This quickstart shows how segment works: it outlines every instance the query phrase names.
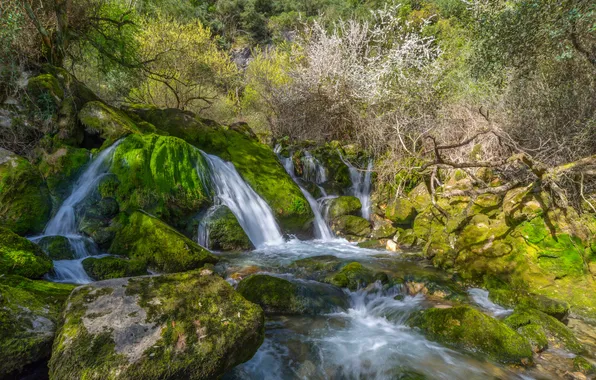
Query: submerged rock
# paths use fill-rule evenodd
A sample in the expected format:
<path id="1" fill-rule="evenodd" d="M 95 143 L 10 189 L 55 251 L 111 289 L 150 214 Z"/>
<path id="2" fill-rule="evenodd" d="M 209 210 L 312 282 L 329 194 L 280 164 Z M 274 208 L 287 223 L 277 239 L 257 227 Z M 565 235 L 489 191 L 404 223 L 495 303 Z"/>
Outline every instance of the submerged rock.
<path id="1" fill-rule="evenodd" d="M 52 261 L 43 251 L 39 246 L 7 229 L 0 227 L 0 275 L 18 275 L 29 278 L 39 278 L 50 271 L 53 267 Z"/>
<path id="2" fill-rule="evenodd" d="M 0 225 L 22 235 L 41 232 L 49 218 L 52 205 L 48 189 L 38 170 L 25 159 L 0 147 Z"/>
<path id="3" fill-rule="evenodd" d="M 121 258 L 110 256 L 100 258 L 90 257 L 82 261 L 83 268 L 92 279 L 97 281 L 102 280 L 135 276 L 146 275 L 147 273 L 147 266 L 145 262 L 137 260 L 126 260 Z"/>
<path id="4" fill-rule="evenodd" d="M 29 280 L 19 276 L 0 276 L 0 358 L 0 378 L 10 374 L 18 378 L 17 373 L 27 365 L 48 359 L 50 355 L 58 321 L 64 302 L 74 287 L 71 285 Z"/>
<path id="5" fill-rule="evenodd" d="M 211 379 L 218 378 L 235 366 L 250 359 L 264 340 L 264 319 L 262 310 L 236 293 L 229 284 L 217 276 L 203 275 L 196 271 L 177 274 L 101 281 L 77 288 L 69 298 L 61 327 L 57 335 L 50 362 L 50 378 L 57 379 L 103 378 L 110 379 Z"/>
<path id="6" fill-rule="evenodd" d="M 533 352 L 531 346 L 524 337 L 504 323 L 486 315 L 479 311 L 468 306 L 459 306 L 445 309 L 433 308 L 422 311 L 412 316 L 408 322 L 410 326 L 420 328 L 429 339 L 437 341 L 445 345 L 473 353 L 480 352 L 497 361 L 516 364 L 531 364 Z"/>
<path id="7" fill-rule="evenodd" d="M 218 260 L 214 255 L 158 219 L 138 211 L 128 216 L 121 214 L 118 221 L 122 226 L 118 231 L 110 248 L 110 253 L 131 258 L 145 263 L 151 268 L 158 271 L 167 273 L 184 271 L 199 268 L 208 263 L 215 264 Z"/>
<path id="8" fill-rule="evenodd" d="M 214 213 L 209 216 L 208 220 L 204 222 L 208 231 L 208 245 L 206 248 L 215 250 L 226 251 L 245 251 L 251 249 L 253 245 L 235 216 L 227 206 L 218 206 Z"/>
<path id="9" fill-rule="evenodd" d="M 292 281 L 267 275 L 258 274 L 247 277 L 238 284 L 237 291 L 247 299 L 260 305 L 267 314 L 306 314 L 313 315 L 332 312 L 348 308 L 347 295 L 340 289 L 333 286 L 312 281 Z"/>

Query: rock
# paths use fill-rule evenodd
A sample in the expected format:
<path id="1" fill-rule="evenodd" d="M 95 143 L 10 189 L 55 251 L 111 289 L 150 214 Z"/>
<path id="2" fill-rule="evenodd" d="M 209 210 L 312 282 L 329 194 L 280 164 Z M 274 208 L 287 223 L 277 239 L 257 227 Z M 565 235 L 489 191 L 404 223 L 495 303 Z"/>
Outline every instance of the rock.
<path id="1" fill-rule="evenodd" d="M 583 357 L 581 356 L 576 356 L 573 360 L 573 369 L 578 372 L 580 372 L 587 375 L 593 375 L 596 371 L 596 365 L 595 365 Z"/>
<path id="2" fill-rule="evenodd" d="M 49 257 L 50 259 L 55 260 L 70 260 L 75 258 L 76 254 L 70 243 L 66 237 L 62 236 L 45 236 L 37 243 Z"/>
<path id="3" fill-rule="evenodd" d="M 527 338 L 536 352 L 541 352 L 548 348 L 563 348 L 576 354 L 582 353 L 584 350 L 572 331 L 562 323 L 556 319 L 540 311 L 524 307 L 517 307 L 513 313 L 504 319 L 504 323 L 517 331 L 523 336 Z"/>
<path id="4" fill-rule="evenodd" d="M 215 263 L 219 260 L 209 252 L 158 219 L 138 211 L 133 213 L 128 217 L 122 214 L 119 218 L 122 226 L 118 231 L 110 248 L 110 253 L 135 259 L 146 263 L 149 267 L 158 271 L 167 273 L 184 271 L 199 268 L 208 263 Z"/>
<path id="5" fill-rule="evenodd" d="M 416 216 L 417 212 L 414 206 L 410 200 L 406 198 L 399 198 L 394 200 L 388 204 L 385 210 L 385 217 L 390 220 L 395 224 L 399 226 L 406 227 L 411 227 L 412 224 Z"/>
<path id="6" fill-rule="evenodd" d="M 190 112 L 172 109 L 159 110 L 151 107 L 137 107 L 129 111 L 135 113 L 161 130 L 180 138 L 210 154 L 214 154 L 225 160 L 232 162 L 239 173 L 243 178 L 267 203 L 271 208 L 284 232 L 303 236 L 311 234 L 309 230 L 309 221 L 313 219 L 313 214 L 306 199 L 299 188 L 285 171 L 271 148 L 242 133 L 216 123 L 210 120 L 202 119 Z"/>
<path id="7" fill-rule="evenodd" d="M 198 213 L 200 209 L 210 205 L 212 194 L 208 164 L 198 150 L 179 138 L 152 134 L 143 136 L 137 135 L 131 135 L 121 142 L 115 150 L 110 171 L 115 174 L 119 183 L 116 188 L 115 197 L 122 210 L 133 210 L 142 209 L 174 226 L 183 227 L 187 225 L 186 221 Z"/>
<path id="8" fill-rule="evenodd" d="M 145 262 L 136 260 L 126 260 L 121 258 L 110 256 L 100 258 L 90 257 L 82 261 L 83 268 L 92 279 L 96 281 L 118 278 L 147 275 L 147 267 Z"/>
<path id="9" fill-rule="evenodd" d="M 387 243 L 387 239 L 375 239 L 371 240 L 366 240 L 358 243 L 357 246 L 361 248 L 370 249 L 383 249 L 385 248 Z"/>
<path id="10" fill-rule="evenodd" d="M 326 204 L 326 216 L 330 219 L 334 219 L 340 216 L 347 215 L 359 215 L 362 206 L 360 201 L 357 197 L 351 196 L 340 196 L 336 198 L 329 199 Z"/>
<path id="11" fill-rule="evenodd" d="M 51 201 L 48 189 L 38 170 L 25 159 L 7 150 L 0 148 L 0 226 L 6 227 L 19 234 L 23 235 L 41 232 L 49 219 L 51 208 Z"/>
<path id="12" fill-rule="evenodd" d="M 382 239 L 391 238 L 396 234 L 397 230 L 397 228 L 393 226 L 389 223 L 385 223 L 378 226 L 373 229 L 371 237 L 374 239 Z"/>
<path id="13" fill-rule="evenodd" d="M 110 145 L 120 138 L 132 133 L 139 133 L 140 130 L 132 119 L 124 112 L 108 105 L 100 101 L 92 101 L 85 104 L 78 114 L 79 121 L 85 126 L 85 131 L 89 134 L 106 141 L 107 145 Z"/>
<path id="14" fill-rule="evenodd" d="M 267 314 L 304 314 L 313 315 L 333 312 L 346 309 L 349 305 L 347 295 L 340 289 L 333 286 L 312 281 L 289 281 L 285 279 L 267 275 L 255 274 L 244 279 L 238 284 L 237 291 L 250 301 L 260 305 Z"/>
<path id="15" fill-rule="evenodd" d="M 19 371 L 27 365 L 48 359 L 50 355 L 56 329 L 63 304 L 73 288 L 71 285 L 29 280 L 19 276 L 0 276 L 0 358 L 0 378 L 11 374 L 16 378 Z"/>
<path id="16" fill-rule="evenodd" d="M 386 248 L 387 250 L 395 252 L 399 250 L 397 243 L 392 240 L 388 240 L 386 244 Z"/>
<path id="17" fill-rule="evenodd" d="M 405 229 L 398 228 L 395 235 L 394 235 L 393 239 L 398 245 L 406 248 L 410 248 L 416 245 L 417 241 L 417 237 L 412 229 Z"/>
<path id="18" fill-rule="evenodd" d="M 338 273 L 337 273 L 328 277 L 325 281 L 338 287 L 343 288 L 347 288 L 351 290 L 356 290 L 367 286 L 375 281 L 375 276 L 373 272 L 358 262 L 352 262 L 344 266 Z"/>
<path id="19" fill-rule="evenodd" d="M 41 117 L 46 119 L 56 111 L 65 96 L 64 91 L 60 83 L 56 77 L 50 74 L 41 74 L 29 79 L 27 85 L 27 94 L 37 112 L 42 112 Z"/>
<path id="20" fill-rule="evenodd" d="M 365 237 L 370 235 L 371 231 L 370 222 L 364 218 L 352 215 L 344 215 L 333 219 L 331 224 L 331 228 L 337 235 L 349 237 Z"/>
<path id="21" fill-rule="evenodd" d="M 528 192 L 530 191 L 528 187 L 520 188 L 513 189 L 506 193 L 503 202 L 503 211 L 509 224 L 514 225 L 533 218 L 542 214 L 543 210 L 539 198 L 535 194 Z"/>
<path id="22" fill-rule="evenodd" d="M 208 216 L 208 220 L 205 222 L 207 227 L 209 236 L 208 240 L 209 244 L 206 248 L 215 250 L 226 251 L 246 251 L 254 247 L 235 216 L 228 207 L 223 205 L 218 207 L 215 212 Z"/>
<path id="23" fill-rule="evenodd" d="M 196 271 L 178 274 L 107 280 L 76 288 L 68 300 L 61 327 L 57 335 L 49 365 L 51 379 L 107 378 L 112 379 L 211 379 L 218 378 L 235 366 L 250 359 L 264 340 L 264 317 L 261 309 L 243 298 L 226 282 L 217 276 L 201 274 Z"/>
<path id="24" fill-rule="evenodd" d="M 40 247 L 28 240 L 14 233 L 7 229 L 0 227 L 0 275 L 18 275 L 29 278 L 39 278 L 48 272 L 53 268 L 53 263 Z"/>
<path id="25" fill-rule="evenodd" d="M 472 353 L 480 352 L 492 359 L 503 363 L 522 364 L 526 365 L 532 363 L 532 348 L 525 338 L 504 323 L 486 315 L 468 306 L 459 306 L 445 309 L 432 308 L 420 312 L 412 316 L 407 323 L 411 326 L 419 328 L 430 339 L 454 348 L 463 350 Z"/>
<path id="26" fill-rule="evenodd" d="M 540 295 L 534 294 L 528 294 L 518 290 L 513 290 L 505 288 L 492 288 L 489 292 L 489 299 L 494 302 L 500 305 L 511 308 L 518 306 L 537 310 L 553 317 L 560 321 L 566 321 L 567 318 L 570 312 L 570 306 L 567 302 L 559 301 Z"/>
<path id="27" fill-rule="evenodd" d="M 297 260 L 290 264 L 289 269 L 293 271 L 298 276 L 316 280 L 320 280 L 326 277 L 329 273 L 337 270 L 341 264 L 341 260 L 335 256 L 329 255 L 324 255 L 320 256 L 315 256 Z"/>
<path id="28" fill-rule="evenodd" d="M 411 204 L 416 210 L 418 212 L 420 212 L 427 208 L 431 203 L 431 198 L 425 183 L 421 182 L 408 194 L 408 198 Z"/>
<path id="29" fill-rule="evenodd" d="M 55 143 L 49 140 L 47 147 L 41 153 L 42 157 L 38 167 L 41 174 L 45 180 L 50 193 L 55 200 L 55 204 L 59 204 L 68 196 L 72 184 L 78 177 L 83 167 L 89 162 L 90 156 L 89 152 L 85 149 L 72 147 Z"/>

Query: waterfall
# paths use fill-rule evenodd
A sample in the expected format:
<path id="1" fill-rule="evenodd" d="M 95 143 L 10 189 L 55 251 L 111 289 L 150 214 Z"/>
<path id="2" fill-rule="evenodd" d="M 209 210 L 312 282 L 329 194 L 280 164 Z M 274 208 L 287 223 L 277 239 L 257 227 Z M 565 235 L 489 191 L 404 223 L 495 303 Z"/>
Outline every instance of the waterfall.
<path id="1" fill-rule="evenodd" d="M 198 226 L 198 237 L 197 242 L 202 246 L 209 249 L 210 242 L 209 237 L 210 232 L 209 227 L 209 223 L 212 216 L 217 210 L 221 205 L 215 205 L 210 207 L 205 214 L 201 219 Z"/>
<path id="2" fill-rule="evenodd" d="M 326 241 L 334 239 L 334 235 L 322 214 L 321 206 L 310 193 L 299 184 L 295 175 L 294 174 L 294 169 L 293 162 L 291 157 L 285 158 L 279 154 L 280 150 L 277 146 L 274 151 L 278 154 L 278 157 L 286 171 L 298 186 L 308 202 L 313 212 L 315 218 L 314 222 L 315 232 L 315 237 Z M 325 171 L 323 167 L 323 173 Z"/>
<path id="3" fill-rule="evenodd" d="M 36 242 L 47 236 L 63 236 L 67 238 L 70 245 L 75 253 L 76 258 L 72 260 L 58 260 L 54 261 L 54 274 L 51 279 L 58 282 L 78 283 L 79 284 L 87 283 L 92 281 L 85 271 L 82 266 L 82 261 L 91 254 L 90 249 L 93 250 L 94 244 L 92 240 L 79 234 L 76 221 L 75 207 L 91 193 L 99 181 L 109 168 L 109 160 L 113 152 L 120 142 L 117 142 L 103 151 L 94 159 L 76 181 L 70 194 L 62 204 L 54 216 L 47 224 L 43 235 L 31 238 L 32 241 Z"/>
<path id="4" fill-rule="evenodd" d="M 302 159 L 303 169 L 303 173 L 302 177 L 305 181 L 312 182 L 316 184 L 320 184 L 327 181 L 326 172 L 324 167 L 316 158 L 311 155 L 309 151 L 305 150 L 304 155 Z"/>
<path id="5" fill-rule="evenodd" d="M 242 178 L 236 170 L 232 163 L 224 161 L 218 157 L 201 152 L 209 164 L 213 183 L 214 183 L 217 197 L 221 203 L 227 206 L 233 213 L 255 247 L 280 244 L 285 242 L 271 210 L 267 204 Z"/>
<path id="6" fill-rule="evenodd" d="M 349 169 L 352 184 L 351 193 L 361 201 L 361 211 L 362 217 L 368 220 L 370 219 L 370 215 L 371 203 L 370 199 L 371 187 L 371 177 L 373 165 L 373 161 L 371 158 L 368 162 L 366 173 L 363 173 L 348 162 L 340 154 L 340 158 Z"/>

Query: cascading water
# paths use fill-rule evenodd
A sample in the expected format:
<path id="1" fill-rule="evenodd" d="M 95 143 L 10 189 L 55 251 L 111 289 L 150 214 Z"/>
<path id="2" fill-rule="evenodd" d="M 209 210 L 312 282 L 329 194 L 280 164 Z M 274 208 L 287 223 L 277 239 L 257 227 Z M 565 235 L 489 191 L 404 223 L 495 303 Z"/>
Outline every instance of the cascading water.
<path id="1" fill-rule="evenodd" d="M 334 235 L 322 214 L 321 206 L 313 196 L 304 188 L 299 184 L 294 173 L 294 169 L 293 162 L 291 157 L 285 158 L 279 154 L 280 148 L 276 147 L 274 151 L 277 153 L 278 157 L 286 171 L 298 186 L 308 202 L 315 217 L 314 223 L 315 231 L 315 238 L 327 241 L 335 238 Z M 325 171 L 323 167 L 323 173 Z"/>
<path id="2" fill-rule="evenodd" d="M 373 165 L 373 160 L 370 159 L 367 166 L 366 172 L 364 173 L 356 168 L 343 158 L 340 153 L 340 158 L 349 169 L 352 185 L 351 191 L 353 196 L 357 197 L 361 202 L 361 211 L 362 217 L 368 220 L 370 219 L 370 215 L 371 203 L 370 199 L 371 187 L 371 177 Z"/>
<path id="3" fill-rule="evenodd" d="M 113 152 L 120 142 L 117 142 L 100 153 L 90 164 L 80 176 L 74 185 L 71 193 L 62 204 L 57 212 L 47 225 L 43 235 L 31 238 L 35 242 L 49 236 L 63 236 L 67 238 L 76 258 L 72 260 L 54 260 L 54 275 L 50 277 L 54 281 L 82 284 L 92 281 L 83 268 L 82 261 L 92 254 L 96 254 L 95 246 L 92 240 L 79 234 L 77 228 L 75 207 L 89 195 L 96 186 L 98 182 L 107 171 L 109 166 L 109 160 Z"/>
<path id="4" fill-rule="evenodd" d="M 305 150 L 303 158 L 302 157 L 303 173 L 302 178 L 306 181 L 316 183 L 314 184 L 319 184 L 323 183 L 327 181 L 326 170 L 324 166 L 314 157 L 312 156 L 310 152 Z"/>
<path id="5" fill-rule="evenodd" d="M 228 207 L 236 217 L 239 223 L 255 247 L 262 247 L 268 245 L 273 245 L 282 244 L 284 240 L 273 214 L 266 202 L 245 182 L 236 170 L 232 163 L 226 162 L 219 157 L 201 152 L 209 164 L 211 173 L 212 180 L 215 186 L 216 195 L 220 202 Z"/>

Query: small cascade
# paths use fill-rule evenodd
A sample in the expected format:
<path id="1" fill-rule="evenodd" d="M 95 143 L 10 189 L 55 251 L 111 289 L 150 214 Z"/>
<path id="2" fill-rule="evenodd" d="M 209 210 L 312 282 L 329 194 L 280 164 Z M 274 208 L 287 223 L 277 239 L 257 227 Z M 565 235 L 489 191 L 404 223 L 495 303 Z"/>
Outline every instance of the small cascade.
<path id="1" fill-rule="evenodd" d="M 308 191 L 299 184 L 295 175 L 294 174 L 294 169 L 293 162 L 291 157 L 285 158 L 279 154 L 279 150 L 276 146 L 275 152 L 277 152 L 279 159 L 287 172 L 298 186 L 308 202 L 313 212 L 315 218 L 314 222 L 315 232 L 315 238 L 327 241 L 335 239 L 335 237 L 325 219 L 322 215 L 321 205 L 317 201 Z M 324 167 L 323 172 L 324 174 Z"/>
<path id="2" fill-rule="evenodd" d="M 467 291 L 472 301 L 482 309 L 493 316 L 498 318 L 507 316 L 514 311 L 511 309 L 506 309 L 501 306 L 496 304 L 489 299 L 489 292 L 486 290 L 478 288 L 472 288 Z"/>
<path id="3" fill-rule="evenodd" d="M 217 197 L 221 203 L 227 206 L 233 213 L 255 247 L 262 247 L 268 245 L 276 245 L 285 242 L 271 210 L 267 204 L 242 178 L 236 170 L 232 163 L 224 161 L 218 157 L 201 152 L 209 164 L 213 183 L 214 183 Z"/>
<path id="4" fill-rule="evenodd" d="M 86 257 L 98 253 L 92 240 L 79 234 L 77 228 L 75 207 L 91 193 L 99 181 L 109 168 L 109 160 L 119 141 L 100 153 L 90 164 L 80 176 L 74 185 L 71 193 L 62 204 L 56 214 L 47 224 L 43 235 L 31 238 L 32 241 L 36 242 L 47 236 L 63 236 L 67 238 L 75 254 L 76 258 L 72 260 L 54 260 L 54 274 L 50 277 L 52 281 L 82 284 L 92 281 L 83 268 L 81 263 Z"/>
<path id="5" fill-rule="evenodd" d="M 209 228 L 209 223 L 212 216 L 217 210 L 221 205 L 215 205 L 210 207 L 205 214 L 201 219 L 198 226 L 198 238 L 197 240 L 198 244 L 208 249 L 210 244 L 209 235 L 210 233 Z"/>
<path id="6" fill-rule="evenodd" d="M 310 152 L 305 150 L 303 158 L 302 157 L 303 173 L 302 178 L 306 181 L 316 183 L 314 184 L 319 184 L 323 183 L 327 181 L 326 170 L 324 166 L 314 157 L 312 156 Z"/>
<path id="7" fill-rule="evenodd" d="M 371 158 L 368 163 L 366 172 L 364 173 L 353 166 L 340 155 L 340 157 L 344 163 L 348 166 L 350 174 L 352 185 L 351 191 L 353 196 L 357 197 L 361 202 L 362 207 L 361 210 L 362 217 L 368 220 L 370 219 L 371 199 L 370 201 L 371 185 L 371 180 L 373 164 L 373 160 Z"/>

